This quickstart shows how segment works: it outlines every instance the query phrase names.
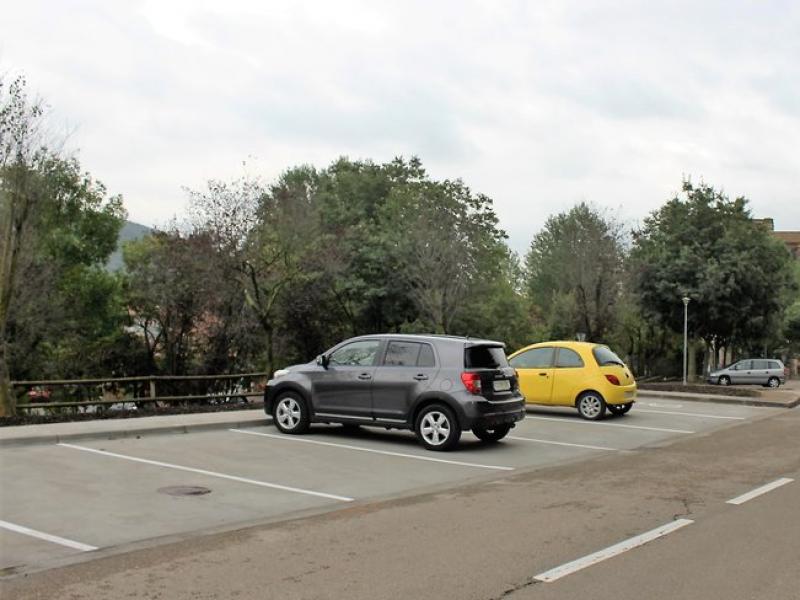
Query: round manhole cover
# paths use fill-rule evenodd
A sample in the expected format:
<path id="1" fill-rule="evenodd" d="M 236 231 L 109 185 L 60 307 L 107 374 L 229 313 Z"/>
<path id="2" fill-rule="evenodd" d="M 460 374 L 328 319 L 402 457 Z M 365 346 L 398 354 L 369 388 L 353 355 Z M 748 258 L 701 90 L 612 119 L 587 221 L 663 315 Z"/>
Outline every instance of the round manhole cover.
<path id="1" fill-rule="evenodd" d="M 195 496 L 207 494 L 212 491 L 208 488 L 198 486 L 168 486 L 157 489 L 157 492 L 174 496 Z"/>

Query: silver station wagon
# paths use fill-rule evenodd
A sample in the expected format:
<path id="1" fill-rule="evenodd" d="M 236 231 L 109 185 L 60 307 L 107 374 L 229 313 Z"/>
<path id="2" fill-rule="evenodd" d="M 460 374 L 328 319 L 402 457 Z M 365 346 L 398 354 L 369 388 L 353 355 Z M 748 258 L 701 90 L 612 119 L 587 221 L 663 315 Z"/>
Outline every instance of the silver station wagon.
<path id="1" fill-rule="evenodd" d="M 740 384 L 759 385 L 774 388 L 786 383 L 786 376 L 784 364 L 780 360 L 774 359 L 745 359 L 737 362 L 723 369 L 710 373 L 707 379 L 709 383 L 723 385 Z"/>

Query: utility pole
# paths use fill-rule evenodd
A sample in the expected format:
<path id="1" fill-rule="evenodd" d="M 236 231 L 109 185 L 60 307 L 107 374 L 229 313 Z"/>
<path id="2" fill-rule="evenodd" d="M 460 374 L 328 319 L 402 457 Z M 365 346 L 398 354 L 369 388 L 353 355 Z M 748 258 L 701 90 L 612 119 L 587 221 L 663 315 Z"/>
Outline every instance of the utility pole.
<path id="1" fill-rule="evenodd" d="M 683 356 L 683 386 L 687 385 L 687 372 L 688 362 L 687 358 L 688 346 L 688 307 L 690 300 L 689 296 L 684 296 L 682 299 L 684 306 L 684 333 Z"/>

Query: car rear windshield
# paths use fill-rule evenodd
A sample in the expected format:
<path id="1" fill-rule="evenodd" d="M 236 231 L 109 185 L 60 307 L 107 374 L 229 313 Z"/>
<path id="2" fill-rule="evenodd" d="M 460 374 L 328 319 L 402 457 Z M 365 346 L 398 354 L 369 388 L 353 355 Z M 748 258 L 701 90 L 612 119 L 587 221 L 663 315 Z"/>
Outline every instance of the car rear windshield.
<path id="1" fill-rule="evenodd" d="M 593 354 L 599 366 L 616 365 L 624 366 L 623 361 L 612 351 L 608 347 L 602 346 L 596 346 L 593 350 Z"/>
<path id="2" fill-rule="evenodd" d="M 492 369 L 503 368 L 508 366 L 504 348 L 500 346 L 472 346 L 465 349 L 465 368 L 478 369 L 483 368 Z"/>

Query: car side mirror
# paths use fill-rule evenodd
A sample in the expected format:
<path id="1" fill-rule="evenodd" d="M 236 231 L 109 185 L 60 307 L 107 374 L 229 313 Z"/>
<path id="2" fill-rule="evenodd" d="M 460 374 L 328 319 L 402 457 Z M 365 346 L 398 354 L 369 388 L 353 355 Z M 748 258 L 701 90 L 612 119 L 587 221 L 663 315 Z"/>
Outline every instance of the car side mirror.
<path id="1" fill-rule="evenodd" d="M 316 362 L 319 365 L 326 369 L 328 368 L 329 362 L 329 358 L 326 354 L 322 354 L 317 357 Z"/>

